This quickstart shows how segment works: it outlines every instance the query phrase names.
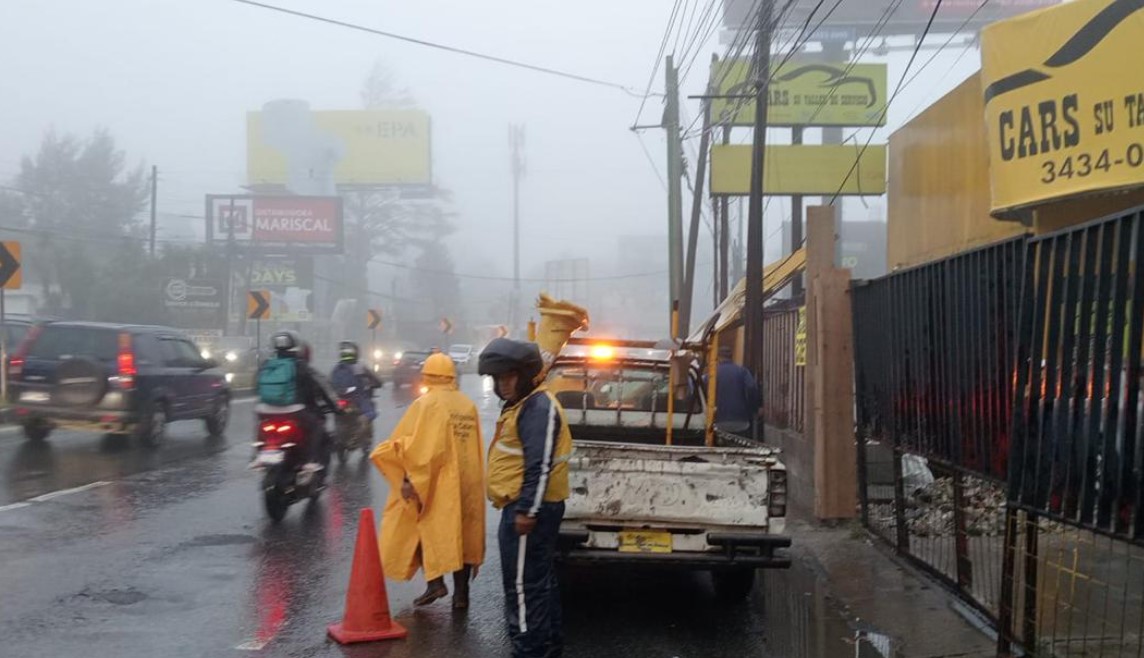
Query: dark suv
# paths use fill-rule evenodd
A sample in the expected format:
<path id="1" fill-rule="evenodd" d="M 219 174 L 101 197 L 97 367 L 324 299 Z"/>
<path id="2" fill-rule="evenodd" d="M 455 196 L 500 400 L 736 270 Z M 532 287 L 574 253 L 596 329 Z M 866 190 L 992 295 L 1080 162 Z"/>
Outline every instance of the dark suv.
<path id="1" fill-rule="evenodd" d="M 10 395 L 14 410 L 28 440 L 44 441 L 55 427 L 64 427 L 130 435 L 147 446 L 160 444 L 169 421 L 203 419 L 211 435 L 221 435 L 229 418 L 230 391 L 224 376 L 215 362 L 203 358 L 198 348 L 178 330 L 162 327 L 76 322 L 55 322 L 34 327 L 10 360 Z"/>

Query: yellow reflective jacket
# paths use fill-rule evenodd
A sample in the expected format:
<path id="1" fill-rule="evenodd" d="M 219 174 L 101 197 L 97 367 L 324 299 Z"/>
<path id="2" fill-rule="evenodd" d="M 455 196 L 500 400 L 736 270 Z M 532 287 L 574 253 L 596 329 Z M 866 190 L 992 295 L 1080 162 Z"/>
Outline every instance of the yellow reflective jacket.
<path id="1" fill-rule="evenodd" d="M 534 515 L 542 502 L 557 502 L 565 500 L 569 496 L 568 461 L 572 447 L 572 439 L 562 407 L 546 388 L 540 387 L 520 402 L 505 408 L 498 419 L 496 435 L 489 449 L 487 493 L 492 503 L 498 510 L 518 500 L 520 504 L 518 511 Z"/>
<path id="2" fill-rule="evenodd" d="M 381 558 L 387 577 L 408 581 L 422 567 L 428 580 L 459 570 L 463 564 L 478 565 L 483 562 L 485 549 L 485 502 L 481 494 L 483 489 L 483 446 L 477 409 L 468 397 L 448 385 L 431 386 L 429 392 L 413 402 L 386 441 L 378 445 L 371 454 L 371 459 L 390 485 L 379 534 Z M 409 479 L 420 499 L 421 506 L 400 496 L 404 478 Z"/>

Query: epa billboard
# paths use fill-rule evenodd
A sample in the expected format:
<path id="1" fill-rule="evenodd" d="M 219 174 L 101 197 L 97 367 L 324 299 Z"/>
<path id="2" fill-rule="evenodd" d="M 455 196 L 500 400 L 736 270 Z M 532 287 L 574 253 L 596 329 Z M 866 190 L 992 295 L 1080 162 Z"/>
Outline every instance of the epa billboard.
<path id="1" fill-rule="evenodd" d="M 247 177 L 249 185 L 281 185 L 297 193 L 332 190 L 336 187 L 426 186 L 431 184 L 431 158 L 430 119 L 427 112 L 420 110 L 311 111 L 306 103 L 299 101 L 275 101 L 266 105 L 263 111 L 247 113 Z"/>
<path id="2" fill-rule="evenodd" d="M 833 3 L 821 3 L 816 0 L 796 0 L 788 16 L 784 17 L 784 24 L 802 26 L 809 20 L 811 29 L 821 24 L 828 28 L 848 27 L 859 28 L 872 28 L 882 22 L 887 13 L 890 17 L 886 29 L 878 30 L 885 35 L 919 32 L 925 27 L 934 11 L 936 0 L 840 0 L 836 7 Z M 1060 4 L 1062 0 L 992 0 L 982 9 L 982 0 L 944 0 L 934 19 L 933 32 L 961 30 L 976 31 L 991 22 L 1033 10 Z M 723 0 L 724 26 L 730 29 L 739 29 L 757 21 L 754 10 L 757 5 L 756 0 Z M 865 38 L 865 34 L 857 33 L 857 38 Z"/>
<path id="3" fill-rule="evenodd" d="M 341 197 L 221 195 L 208 195 L 206 203 L 206 238 L 208 243 L 224 245 L 232 243 L 243 252 L 301 255 L 326 254 L 341 254 L 344 248 L 344 228 Z"/>

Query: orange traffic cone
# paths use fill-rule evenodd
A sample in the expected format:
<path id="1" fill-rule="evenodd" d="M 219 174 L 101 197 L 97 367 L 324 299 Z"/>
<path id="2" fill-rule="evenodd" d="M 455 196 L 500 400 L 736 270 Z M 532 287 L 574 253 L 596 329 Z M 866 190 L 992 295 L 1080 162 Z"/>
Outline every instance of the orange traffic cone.
<path id="1" fill-rule="evenodd" d="M 344 644 L 403 638 L 407 636 L 407 630 L 391 619 L 372 510 L 364 507 L 361 511 L 354 557 L 346 601 L 346 612 L 342 622 L 328 626 L 328 634 L 339 643 Z"/>

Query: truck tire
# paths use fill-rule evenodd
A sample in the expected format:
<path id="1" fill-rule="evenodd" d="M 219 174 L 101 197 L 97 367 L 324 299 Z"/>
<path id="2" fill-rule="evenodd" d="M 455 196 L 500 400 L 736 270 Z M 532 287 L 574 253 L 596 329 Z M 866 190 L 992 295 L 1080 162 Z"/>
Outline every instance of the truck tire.
<path id="1" fill-rule="evenodd" d="M 755 583 L 755 570 L 748 568 L 737 568 L 739 569 L 716 570 L 711 572 L 712 581 L 716 597 L 723 602 L 732 603 L 742 602 L 750 595 Z"/>

